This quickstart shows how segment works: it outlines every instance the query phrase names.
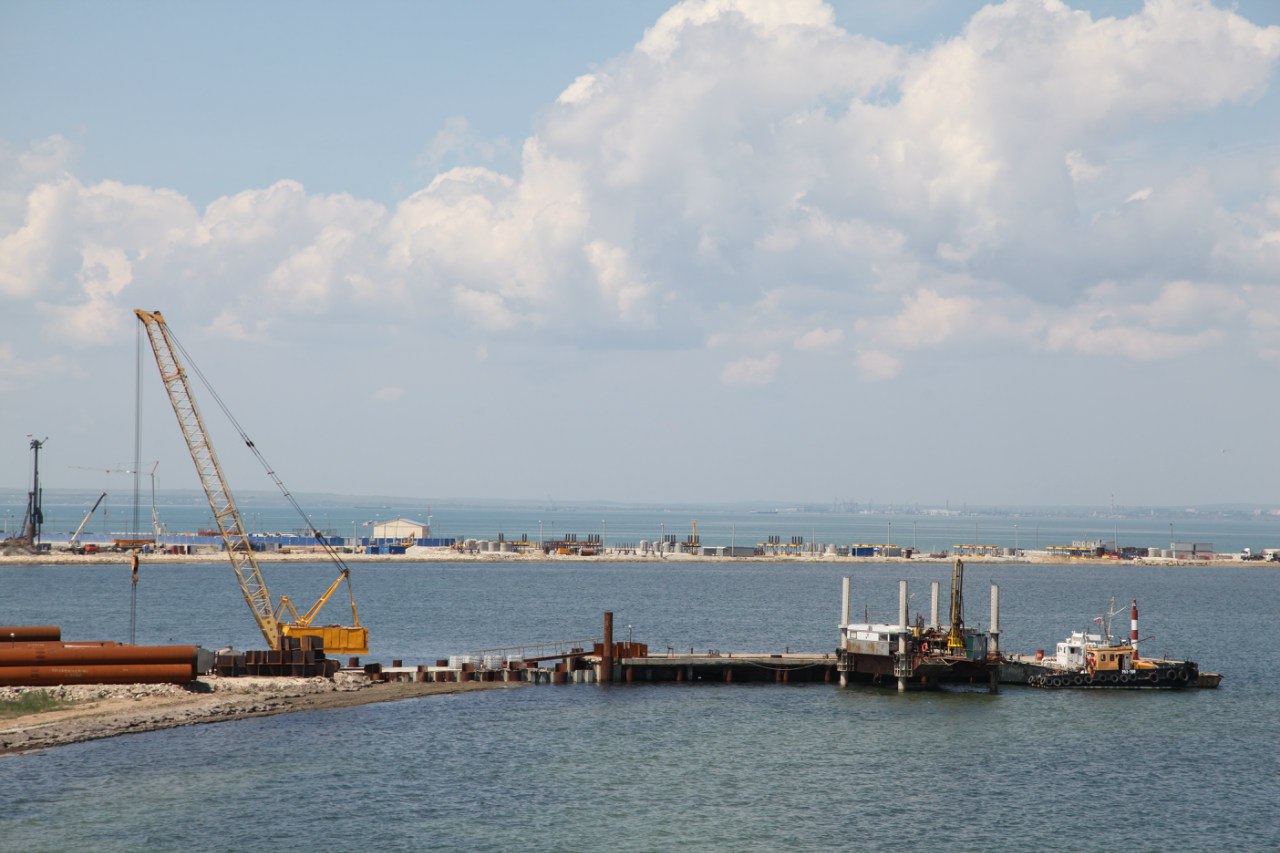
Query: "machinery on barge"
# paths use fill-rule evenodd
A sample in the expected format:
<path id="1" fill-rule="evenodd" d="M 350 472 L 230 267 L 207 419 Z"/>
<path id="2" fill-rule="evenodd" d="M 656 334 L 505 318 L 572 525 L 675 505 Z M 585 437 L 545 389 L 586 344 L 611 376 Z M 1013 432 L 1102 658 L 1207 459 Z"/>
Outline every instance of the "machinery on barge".
<path id="1" fill-rule="evenodd" d="M 983 631 L 965 626 L 963 616 L 963 562 L 956 559 L 953 570 L 949 626 L 941 627 L 938 616 L 938 582 L 932 583 L 932 603 L 929 623 L 919 615 L 913 625 L 909 618 L 907 581 L 899 581 L 899 617 L 897 623 L 849 622 L 850 578 L 843 578 L 842 618 L 837 656 L 837 670 L 842 687 L 855 680 L 877 685 L 895 682 L 899 690 L 961 683 L 986 684 L 992 692 L 996 691 L 1000 669 L 999 646 L 999 587 L 992 584 L 990 630 Z"/>

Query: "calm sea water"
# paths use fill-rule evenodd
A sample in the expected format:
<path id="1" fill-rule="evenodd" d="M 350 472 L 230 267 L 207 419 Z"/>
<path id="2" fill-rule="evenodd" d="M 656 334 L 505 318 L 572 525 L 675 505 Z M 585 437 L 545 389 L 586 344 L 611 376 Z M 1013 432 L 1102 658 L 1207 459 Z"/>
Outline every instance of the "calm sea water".
<path id="1" fill-rule="evenodd" d="M 1256 564 L 1197 567 L 971 565 L 966 572 L 967 622 L 986 623 L 989 582 L 1001 585 L 1003 647 L 1023 651 L 1046 648 L 1104 611 L 1110 598 L 1139 598 L 1146 651 L 1190 658 L 1227 676 L 1220 690 L 1173 693 L 1040 691 L 1008 688 L 998 695 L 958 690 L 903 695 L 871 688 L 721 684 L 531 687 L 147 733 L 0 759 L 0 851 L 139 850 L 811 851 L 844 850 L 1280 851 L 1280 703 L 1273 643 L 1280 603 L 1280 571 Z M 356 592 L 377 659 L 424 663 L 451 653 L 597 635 L 605 608 L 615 611 L 615 629 L 660 649 L 826 651 L 834 647 L 841 574 L 852 575 L 856 610 L 892 619 L 900 576 L 910 580 L 915 611 L 928 611 L 930 579 L 950 585 L 947 564 L 478 564 L 355 565 Z M 144 566 L 138 599 L 138 641 L 262 647 L 227 564 Z M 128 638 L 129 570 L 124 567 L 3 567 L 0 623 L 59 623 L 69 638 Z M 309 601 L 332 577 L 327 566 L 266 565 L 273 592 Z"/>

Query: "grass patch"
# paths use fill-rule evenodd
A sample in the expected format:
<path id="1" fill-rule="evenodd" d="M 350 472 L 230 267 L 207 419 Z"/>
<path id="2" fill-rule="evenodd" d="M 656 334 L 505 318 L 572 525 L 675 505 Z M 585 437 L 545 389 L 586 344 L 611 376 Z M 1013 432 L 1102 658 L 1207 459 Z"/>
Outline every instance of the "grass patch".
<path id="1" fill-rule="evenodd" d="M 70 707 L 73 703 L 55 698 L 44 690 L 35 690 L 23 693 L 18 698 L 11 700 L 0 700 L 0 719 L 8 719 Z"/>

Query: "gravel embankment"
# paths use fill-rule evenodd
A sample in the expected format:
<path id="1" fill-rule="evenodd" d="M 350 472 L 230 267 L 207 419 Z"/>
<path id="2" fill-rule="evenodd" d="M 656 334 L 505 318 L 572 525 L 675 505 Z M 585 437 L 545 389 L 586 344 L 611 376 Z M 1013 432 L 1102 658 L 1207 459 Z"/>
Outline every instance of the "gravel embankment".
<path id="1" fill-rule="evenodd" d="M 0 720 L 0 756 L 114 736 L 197 724 L 221 722 L 309 710 L 331 709 L 434 695 L 518 686 L 498 683 L 371 683 L 360 675 L 340 673 L 332 680 L 321 678 L 233 678 L 203 677 L 189 685 L 81 685 L 38 688 L 14 687 L 0 688 L 0 701 L 14 699 L 24 691 L 43 690 L 56 699 L 72 703 L 66 708 Z"/>

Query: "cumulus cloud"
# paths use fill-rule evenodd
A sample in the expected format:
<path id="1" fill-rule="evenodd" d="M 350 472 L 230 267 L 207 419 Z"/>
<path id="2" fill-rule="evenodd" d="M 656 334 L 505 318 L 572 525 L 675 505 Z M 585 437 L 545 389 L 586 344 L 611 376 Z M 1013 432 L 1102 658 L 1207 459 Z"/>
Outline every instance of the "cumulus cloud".
<path id="1" fill-rule="evenodd" d="M 232 338 L 259 335 L 281 320 L 344 318 L 394 305 L 397 319 L 563 343 L 625 341 L 627 331 L 644 330 L 649 347 L 733 340 L 742 357 L 722 368 L 725 383 L 756 385 L 774 380 L 780 347 L 850 352 L 853 376 L 887 380 L 934 352 L 981 342 L 1147 360 L 1232 343 L 1228 325 L 1273 311 L 1280 251 L 1280 168 L 1261 148 L 1240 153 L 1263 179 L 1246 191 L 1221 190 L 1210 165 L 1193 170 L 1149 137 L 1231 103 L 1247 110 L 1272 87 L 1280 55 L 1280 28 L 1258 27 L 1233 11 L 1196 0 L 1152 0 L 1129 16 L 1096 18 L 1056 1 L 1011 0 L 982 8 L 953 38 L 910 49 L 844 31 L 824 3 L 687 0 L 660 16 L 632 49 L 567 83 L 520 148 L 519 167 L 507 175 L 486 165 L 492 153 L 462 118 L 448 121 L 422 155 L 437 175 L 392 207 L 342 194 L 318 194 L 289 179 L 219 198 L 202 210 L 172 190 L 106 181 L 87 186 L 74 176 L 74 150 L 60 137 L 0 151 L 0 300 L 9 312 L 94 344 L 110 336 L 90 320 L 136 304 L 185 304 L 205 314 L 209 331 Z M 1257 330 L 1240 340 L 1265 358 L 1274 349 Z"/>
<path id="2" fill-rule="evenodd" d="M 254 322 L 247 314 L 243 315 L 230 309 L 224 309 L 217 314 L 209 324 L 206 330 L 212 338 L 237 341 L 265 340 L 267 336 L 267 324 L 262 321 Z"/>
<path id="3" fill-rule="evenodd" d="M 514 328 L 518 321 L 516 315 L 508 308 L 500 294 L 473 290 L 458 286 L 453 292 L 453 303 L 458 312 L 480 328 L 490 331 L 504 331 Z"/>
<path id="4" fill-rule="evenodd" d="M 843 341 L 844 337 L 843 329 L 834 329 L 816 328 L 806 332 L 795 339 L 793 345 L 796 349 L 804 351 L 815 351 L 835 348 Z"/>
<path id="5" fill-rule="evenodd" d="M 1157 360 L 1191 354 L 1218 343 L 1223 339 L 1226 329 L 1242 327 L 1248 310 L 1246 301 L 1231 288 L 1187 282 L 1174 282 L 1161 287 L 1155 297 L 1145 304 L 1129 304 L 1124 300 L 1121 289 L 1113 283 L 1101 284 L 1091 292 L 1088 301 L 1049 319 L 1043 342 L 1050 351 L 1070 350 L 1093 355 L 1120 356 L 1137 360 Z"/>
<path id="6" fill-rule="evenodd" d="M 773 383 L 781 360 L 776 353 L 771 352 L 761 357 L 744 357 L 730 363 L 723 368 L 721 375 L 721 381 L 728 385 L 751 386 L 764 386 Z"/>
<path id="7" fill-rule="evenodd" d="M 860 334 L 874 336 L 881 344 L 907 350 L 941 346 L 959 332 L 973 329 L 978 306 L 976 300 L 968 297 L 945 297 L 930 289 L 923 289 L 903 299 L 903 310 L 894 317 L 875 321 L 859 321 L 857 329 Z"/>
<path id="8" fill-rule="evenodd" d="M 889 353 L 878 350 L 863 350 L 858 353 L 855 359 L 855 365 L 858 375 L 866 381 L 881 381 L 891 379 L 897 376 L 902 368 L 900 360 Z"/>

